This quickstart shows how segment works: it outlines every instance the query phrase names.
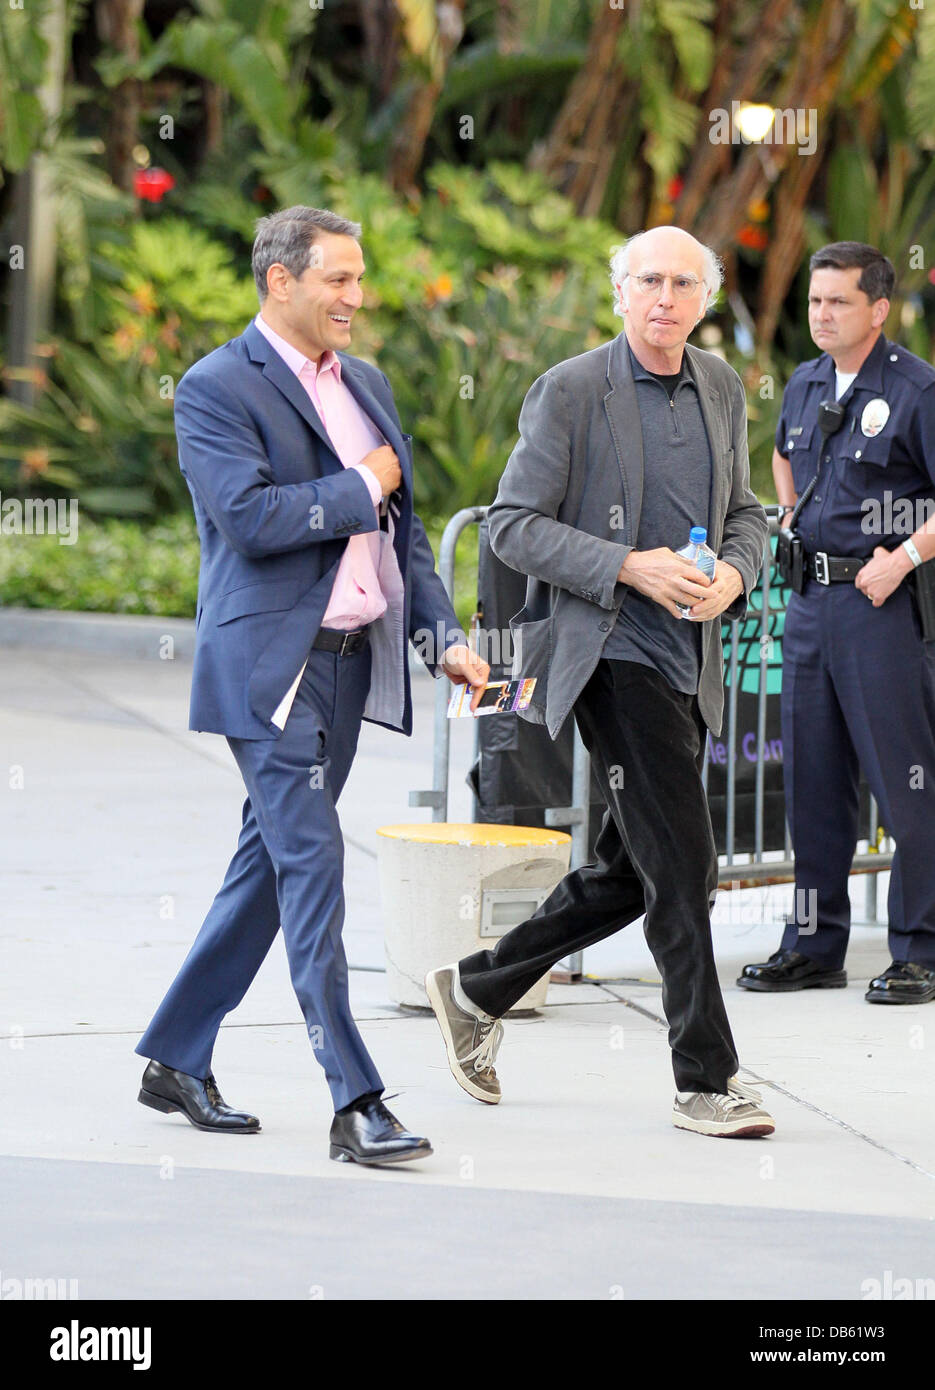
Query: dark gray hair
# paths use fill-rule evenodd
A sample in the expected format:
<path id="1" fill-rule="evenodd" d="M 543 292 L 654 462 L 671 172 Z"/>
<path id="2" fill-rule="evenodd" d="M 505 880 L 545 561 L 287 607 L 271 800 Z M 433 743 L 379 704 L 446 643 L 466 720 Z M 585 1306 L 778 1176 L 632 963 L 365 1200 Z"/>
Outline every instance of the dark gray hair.
<path id="1" fill-rule="evenodd" d="M 892 262 L 876 248 L 868 244 L 850 241 L 842 241 L 826 245 L 812 255 L 809 264 L 810 273 L 823 268 L 845 269 L 858 268 L 862 271 L 856 287 L 865 293 L 871 304 L 882 298 L 891 299 L 896 278 Z"/>
<path id="2" fill-rule="evenodd" d="M 330 211 L 301 205 L 297 205 L 258 220 L 252 254 L 252 268 L 261 305 L 268 295 L 267 272 L 274 263 L 282 263 L 297 279 L 312 263 L 311 250 L 322 233 L 360 238 L 362 226 Z"/>

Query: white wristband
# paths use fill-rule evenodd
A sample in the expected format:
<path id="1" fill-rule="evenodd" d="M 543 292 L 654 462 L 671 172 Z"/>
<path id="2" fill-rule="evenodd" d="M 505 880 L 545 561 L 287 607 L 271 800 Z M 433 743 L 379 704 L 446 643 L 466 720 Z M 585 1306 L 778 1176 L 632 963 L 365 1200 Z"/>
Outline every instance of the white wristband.
<path id="1" fill-rule="evenodd" d="M 923 563 L 922 558 L 917 548 L 910 538 L 901 543 L 910 558 L 914 567 L 918 567 Z"/>

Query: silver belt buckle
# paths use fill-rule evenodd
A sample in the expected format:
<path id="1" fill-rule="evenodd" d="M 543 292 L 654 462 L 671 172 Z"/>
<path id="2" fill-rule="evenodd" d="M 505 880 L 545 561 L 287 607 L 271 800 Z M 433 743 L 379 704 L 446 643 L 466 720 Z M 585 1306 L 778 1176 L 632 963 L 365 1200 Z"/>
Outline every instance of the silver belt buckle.
<path id="1" fill-rule="evenodd" d="M 359 638 L 367 631 L 367 627 L 364 628 L 352 631 L 345 632 L 338 653 L 340 656 L 347 655 L 349 638 Z"/>
<path id="2" fill-rule="evenodd" d="M 817 582 L 826 586 L 830 584 L 830 576 L 827 552 L 816 552 L 814 556 L 815 566 L 815 577 Z"/>

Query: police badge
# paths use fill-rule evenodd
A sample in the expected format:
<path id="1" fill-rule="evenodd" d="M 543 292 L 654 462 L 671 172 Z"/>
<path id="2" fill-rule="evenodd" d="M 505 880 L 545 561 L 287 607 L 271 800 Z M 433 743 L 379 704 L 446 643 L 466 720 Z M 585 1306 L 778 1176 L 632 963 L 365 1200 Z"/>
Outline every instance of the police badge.
<path id="1" fill-rule="evenodd" d="M 861 417 L 861 431 L 865 437 L 874 437 L 880 433 L 888 421 L 890 414 L 890 408 L 886 401 L 881 398 L 874 398 L 865 405 Z"/>

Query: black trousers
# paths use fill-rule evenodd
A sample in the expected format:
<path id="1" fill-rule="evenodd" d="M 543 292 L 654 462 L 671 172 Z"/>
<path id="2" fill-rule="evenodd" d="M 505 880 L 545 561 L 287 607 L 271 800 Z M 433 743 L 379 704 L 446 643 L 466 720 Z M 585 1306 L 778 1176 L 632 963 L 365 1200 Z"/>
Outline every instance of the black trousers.
<path id="1" fill-rule="evenodd" d="M 709 910 L 717 884 L 717 858 L 707 803 L 701 780 L 705 735 L 696 697 L 675 691 L 657 670 L 637 663 L 602 659 L 575 704 L 574 715 L 608 806 L 595 848 L 597 862 L 571 871 L 533 915 L 504 936 L 493 950 L 481 951 L 460 961 L 461 983 L 469 999 L 499 1018 L 559 959 L 611 935 L 645 913 L 646 939 L 662 978 L 662 1002 L 668 1021 L 676 1088 L 723 1093 L 739 1065 L 714 964 Z"/>

